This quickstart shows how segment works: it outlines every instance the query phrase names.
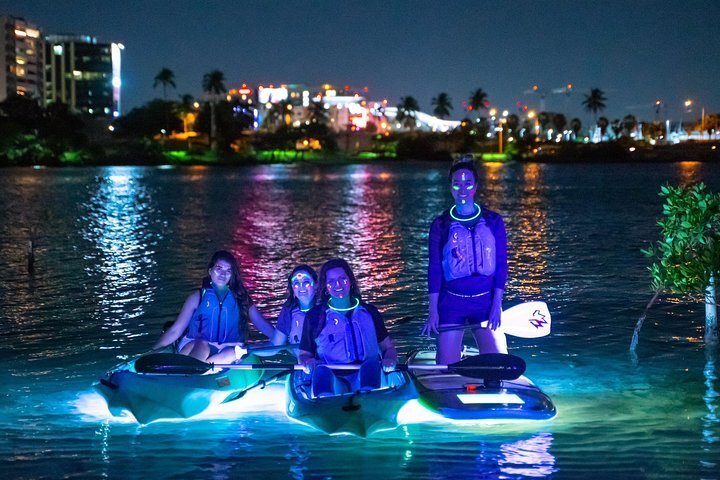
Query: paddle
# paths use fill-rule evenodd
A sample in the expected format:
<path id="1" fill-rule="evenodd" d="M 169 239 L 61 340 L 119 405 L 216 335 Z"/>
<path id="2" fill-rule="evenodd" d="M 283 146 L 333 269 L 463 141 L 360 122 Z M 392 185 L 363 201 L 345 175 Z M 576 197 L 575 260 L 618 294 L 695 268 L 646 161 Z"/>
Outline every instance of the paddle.
<path id="1" fill-rule="evenodd" d="M 470 377 L 497 380 L 515 379 L 524 373 L 526 366 L 522 358 L 507 354 L 483 354 L 470 357 L 450 365 L 431 365 L 401 364 L 396 366 L 397 371 L 417 370 L 444 371 Z M 201 374 L 216 369 L 261 370 L 303 370 L 304 366 L 297 364 L 217 364 L 207 363 L 185 355 L 160 353 L 147 355 L 138 359 L 135 363 L 135 370 L 140 373 L 153 373 L 186 375 Z M 360 364 L 346 364 L 332 365 L 324 364 L 325 367 L 335 370 L 356 370 L 360 369 Z"/>
<path id="2" fill-rule="evenodd" d="M 519 304 L 507 309 L 502 312 L 500 330 L 506 334 L 523 338 L 536 338 L 545 336 L 549 334 L 551 330 L 551 316 L 548 308 L 545 302 L 539 301 L 532 301 Z M 457 325 L 442 327 L 438 327 L 439 332 L 462 330 L 470 328 L 487 328 L 487 322 L 483 322 L 478 325 Z"/>
<path id="3" fill-rule="evenodd" d="M 271 351 L 275 351 L 275 353 L 279 353 L 281 350 L 294 348 L 295 347 L 299 347 L 299 343 L 294 343 L 290 344 L 286 344 L 278 345 L 266 344 L 262 346 L 253 346 L 251 345 L 246 347 L 236 346 L 236 355 L 241 358 L 250 353 L 258 352 Z"/>

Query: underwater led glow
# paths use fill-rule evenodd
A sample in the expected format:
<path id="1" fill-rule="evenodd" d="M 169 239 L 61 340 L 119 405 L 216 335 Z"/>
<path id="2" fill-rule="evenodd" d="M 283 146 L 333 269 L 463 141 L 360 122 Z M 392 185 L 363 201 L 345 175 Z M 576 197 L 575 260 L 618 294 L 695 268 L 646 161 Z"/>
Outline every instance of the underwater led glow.
<path id="1" fill-rule="evenodd" d="M 551 419 L 458 419 L 447 418 L 436 412 L 430 410 L 426 407 L 417 399 L 413 399 L 408 401 L 399 411 L 397 417 L 397 421 L 399 425 L 418 424 L 447 424 L 465 428 L 476 427 L 486 427 L 492 425 L 533 425 L 550 421 Z"/>
<path id="2" fill-rule="evenodd" d="M 208 409 L 204 412 L 188 419 L 163 419 L 152 422 L 153 425 L 160 423 L 173 423 L 195 421 L 205 421 L 211 419 L 230 420 L 254 414 L 284 413 L 285 407 L 285 397 L 284 382 L 276 382 L 262 389 L 258 388 L 251 390 L 240 400 L 217 405 Z M 79 394 L 72 406 L 81 417 L 83 421 L 93 422 L 102 421 L 127 424 L 138 423 L 129 412 L 125 412 L 120 416 L 113 416 L 108 409 L 106 402 L 100 394 L 92 391 L 87 391 Z"/>
<path id="3" fill-rule="evenodd" d="M 457 397 L 463 404 L 524 404 L 525 402 L 521 398 L 514 394 L 503 393 L 489 394 L 484 393 L 482 394 L 458 394 Z"/>

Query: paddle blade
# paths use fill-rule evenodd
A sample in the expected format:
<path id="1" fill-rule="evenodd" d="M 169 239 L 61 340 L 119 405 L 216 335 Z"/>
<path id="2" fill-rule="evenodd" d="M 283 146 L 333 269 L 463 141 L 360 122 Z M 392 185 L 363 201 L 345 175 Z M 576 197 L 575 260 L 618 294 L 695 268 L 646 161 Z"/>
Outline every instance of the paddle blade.
<path id="1" fill-rule="evenodd" d="M 185 355 L 169 353 L 146 354 L 135 361 L 135 370 L 139 373 L 149 373 L 172 374 L 184 375 L 195 374 L 201 374 L 212 368 L 212 365 L 206 363 L 189 356 Z"/>
<path id="2" fill-rule="evenodd" d="M 481 354 L 469 357 L 453 364 L 447 366 L 449 372 L 456 373 L 467 377 L 480 378 L 493 381 L 498 380 L 514 380 L 523 374 L 526 369 L 526 364 L 523 359 L 515 355 L 507 354 L 491 353 L 493 354 Z"/>
<path id="3" fill-rule="evenodd" d="M 502 312 L 501 321 L 501 328 L 504 333 L 518 337 L 527 338 L 536 338 L 545 336 L 549 334 L 551 330 L 551 316 L 548 308 L 545 302 L 537 301 L 518 304 Z"/>

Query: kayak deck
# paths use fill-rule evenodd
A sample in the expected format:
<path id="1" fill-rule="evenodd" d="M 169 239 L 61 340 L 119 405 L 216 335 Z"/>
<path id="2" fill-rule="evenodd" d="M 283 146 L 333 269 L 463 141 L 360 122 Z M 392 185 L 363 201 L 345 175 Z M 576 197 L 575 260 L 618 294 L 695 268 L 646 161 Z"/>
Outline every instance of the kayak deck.
<path id="1" fill-rule="evenodd" d="M 264 375 L 263 370 L 234 370 L 224 369 L 205 374 L 189 374 L 185 375 L 154 373 L 139 373 L 134 370 L 134 360 L 111 369 L 94 387 L 105 399 L 111 414 L 120 416 L 127 412 L 131 413 L 139 423 L 144 424 L 163 419 L 180 419 L 189 418 L 199 414 L 211 407 L 230 400 L 262 379 Z M 260 360 L 252 356 L 242 360 L 245 363 L 255 363 Z"/>
<path id="2" fill-rule="evenodd" d="M 412 374 L 418 393 L 420 405 L 451 420 L 546 420 L 556 416 L 556 410 L 550 398 L 525 376 L 521 376 L 513 380 L 486 381 L 482 379 L 463 376 L 456 373 L 417 371 Z M 408 364 L 427 365 L 435 363 L 435 352 L 428 350 L 413 352 L 408 359 Z M 478 351 L 474 350 L 467 350 L 467 356 Z"/>
<path id="3" fill-rule="evenodd" d="M 397 413 L 408 400 L 418 397 L 408 373 L 403 372 L 393 372 L 383 376 L 383 387 L 373 390 L 363 390 L 335 395 L 315 398 L 310 396 L 310 383 L 308 377 L 301 372 L 295 372 L 288 379 L 286 384 L 287 398 L 287 414 L 290 418 L 329 434 L 349 434 L 365 437 L 379 431 L 397 428 Z"/>

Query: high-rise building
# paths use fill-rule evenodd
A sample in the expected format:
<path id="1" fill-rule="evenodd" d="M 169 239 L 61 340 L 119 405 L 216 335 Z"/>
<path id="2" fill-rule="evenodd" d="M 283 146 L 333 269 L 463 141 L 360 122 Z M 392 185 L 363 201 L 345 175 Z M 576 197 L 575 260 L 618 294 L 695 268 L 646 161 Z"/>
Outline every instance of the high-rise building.
<path id="1" fill-rule="evenodd" d="M 92 116 L 103 117 L 115 117 L 120 115 L 120 101 L 121 79 L 120 74 L 121 52 L 124 48 L 120 43 L 99 43 L 95 37 L 84 35 L 50 35 L 46 37 L 45 88 L 43 100 L 45 105 L 55 102 L 65 103 L 74 111 Z"/>
<path id="2" fill-rule="evenodd" d="M 4 101 L 8 96 L 20 95 L 41 100 L 43 92 L 44 44 L 41 32 L 38 27 L 20 18 L 5 15 L 0 17 L 0 102 Z"/>

